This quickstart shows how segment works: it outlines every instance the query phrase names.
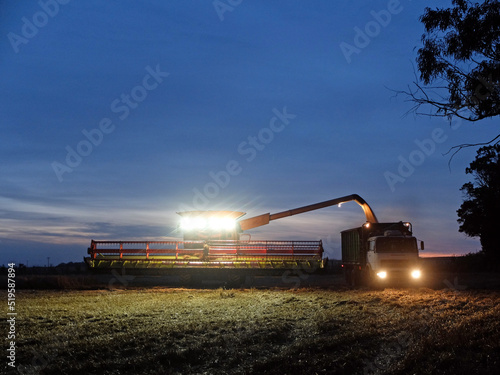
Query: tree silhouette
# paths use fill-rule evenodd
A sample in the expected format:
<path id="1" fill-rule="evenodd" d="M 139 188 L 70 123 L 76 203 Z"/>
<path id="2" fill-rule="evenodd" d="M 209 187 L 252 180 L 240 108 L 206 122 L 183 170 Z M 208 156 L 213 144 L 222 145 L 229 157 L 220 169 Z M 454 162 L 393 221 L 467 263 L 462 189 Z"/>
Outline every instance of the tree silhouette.
<path id="1" fill-rule="evenodd" d="M 414 105 L 410 111 L 422 115 L 446 117 L 450 119 L 455 116 L 473 122 L 500 115 L 500 0 L 486 0 L 480 3 L 463 0 L 453 0 L 451 8 L 433 10 L 427 7 L 420 19 L 425 27 L 425 32 L 422 36 L 423 45 L 418 51 L 417 62 L 421 80 L 416 79 L 407 91 L 401 91 Z M 497 137 L 484 143 L 489 144 L 500 138 L 500 133 Z M 464 147 L 473 145 L 460 145 Z"/>
<path id="2" fill-rule="evenodd" d="M 466 198 L 457 212 L 459 217 L 458 221 L 460 224 L 459 231 L 464 233 L 471 237 L 479 237 L 484 254 L 491 260 L 497 263 L 500 261 L 500 238 L 499 234 L 500 230 L 500 143 L 495 145 L 480 148 L 477 152 L 476 158 L 466 170 L 466 173 L 474 175 L 474 182 L 469 182 L 463 185 L 461 190 Z"/>

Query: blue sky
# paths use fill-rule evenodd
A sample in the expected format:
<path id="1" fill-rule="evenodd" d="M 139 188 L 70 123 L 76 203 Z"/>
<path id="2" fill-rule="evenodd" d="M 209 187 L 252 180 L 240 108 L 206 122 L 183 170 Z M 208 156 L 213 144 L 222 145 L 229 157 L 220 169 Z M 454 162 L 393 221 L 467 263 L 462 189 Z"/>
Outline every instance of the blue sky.
<path id="1" fill-rule="evenodd" d="M 237 1 L 74 1 L 65 0 L 19 1 L 7 0 L 0 5 L 1 130 L 0 145 L 0 262 L 39 264 L 81 261 L 92 239 L 160 239 L 181 237 L 176 228 L 179 218 L 176 212 L 185 208 L 230 209 L 248 212 L 246 217 L 293 208 L 357 192 L 372 206 L 380 221 L 412 221 L 415 235 L 426 242 L 425 255 L 462 254 L 479 250 L 479 242 L 458 233 L 456 211 L 463 200 L 459 188 L 471 178 L 463 172 L 475 155 L 474 149 L 460 152 L 448 168 L 448 148 L 464 142 L 484 141 L 494 136 L 498 121 L 448 123 L 442 119 L 405 115 L 412 105 L 389 89 L 402 90 L 414 80 L 414 62 L 423 28 L 418 19 L 426 6 L 449 6 L 449 1 Z M 364 216 L 358 205 L 351 203 L 278 221 L 250 232 L 253 239 L 324 239 L 329 257 L 340 258 L 340 231 L 364 223 Z"/>

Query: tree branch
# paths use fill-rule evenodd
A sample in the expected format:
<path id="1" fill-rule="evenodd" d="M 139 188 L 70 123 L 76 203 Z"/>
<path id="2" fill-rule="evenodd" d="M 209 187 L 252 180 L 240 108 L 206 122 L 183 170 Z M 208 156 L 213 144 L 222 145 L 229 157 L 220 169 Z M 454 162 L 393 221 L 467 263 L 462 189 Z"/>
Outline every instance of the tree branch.
<path id="1" fill-rule="evenodd" d="M 482 146 L 493 145 L 493 146 L 499 143 L 500 143 L 500 134 L 496 136 L 491 140 L 487 142 L 468 144 L 463 144 L 451 147 L 447 152 L 442 155 L 447 155 L 453 150 L 455 150 L 451 156 L 448 162 L 448 166 L 451 171 L 451 162 L 454 156 L 461 150 L 465 148 Z"/>

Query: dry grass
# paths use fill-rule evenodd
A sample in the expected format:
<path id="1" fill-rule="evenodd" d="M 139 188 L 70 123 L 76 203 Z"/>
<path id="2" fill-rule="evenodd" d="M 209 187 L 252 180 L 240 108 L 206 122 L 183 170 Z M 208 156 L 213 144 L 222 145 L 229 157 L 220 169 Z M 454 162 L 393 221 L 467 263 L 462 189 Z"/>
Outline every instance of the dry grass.
<path id="1" fill-rule="evenodd" d="M 361 374 L 365 373 L 404 374 L 495 374 L 500 366 L 500 294 L 495 291 L 463 291 L 420 289 L 387 289 L 383 291 L 310 289 L 284 290 L 235 290 L 211 289 L 149 288 L 145 289 L 104 291 L 19 291 L 17 297 L 17 364 L 25 373 L 56 374 Z"/>

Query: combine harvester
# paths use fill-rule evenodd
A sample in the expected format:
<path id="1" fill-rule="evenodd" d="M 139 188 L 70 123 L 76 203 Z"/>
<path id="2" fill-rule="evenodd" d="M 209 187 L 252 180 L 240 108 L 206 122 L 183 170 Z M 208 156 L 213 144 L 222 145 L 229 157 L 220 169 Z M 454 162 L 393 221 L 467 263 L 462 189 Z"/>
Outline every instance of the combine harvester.
<path id="1" fill-rule="evenodd" d="M 273 214 L 269 213 L 237 221 L 246 213 L 231 211 L 190 211 L 177 213 L 181 216 L 180 228 L 183 232 L 184 241 L 92 241 L 88 251 L 89 257 L 84 258 L 89 267 L 94 270 L 126 269 L 127 273 L 179 275 L 183 283 L 196 282 L 213 279 L 225 279 L 232 285 L 241 285 L 247 276 L 259 276 L 282 275 L 286 272 L 305 271 L 309 273 L 320 272 L 325 269 L 327 259 L 323 258 L 324 249 L 321 241 L 252 241 L 250 235 L 244 231 L 265 225 L 275 220 L 351 201 L 358 203 L 365 213 L 366 221 L 363 226 L 342 232 L 342 259 L 347 282 L 352 285 L 357 285 L 372 279 L 383 281 L 410 275 L 414 278 L 420 278 L 417 243 L 411 232 L 411 224 L 399 222 L 395 223 L 379 223 L 375 215 L 365 200 L 358 195 L 355 194 Z"/>

